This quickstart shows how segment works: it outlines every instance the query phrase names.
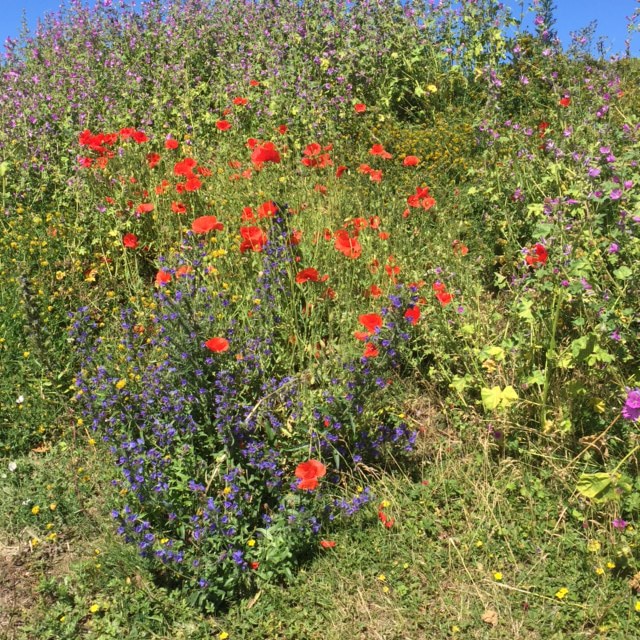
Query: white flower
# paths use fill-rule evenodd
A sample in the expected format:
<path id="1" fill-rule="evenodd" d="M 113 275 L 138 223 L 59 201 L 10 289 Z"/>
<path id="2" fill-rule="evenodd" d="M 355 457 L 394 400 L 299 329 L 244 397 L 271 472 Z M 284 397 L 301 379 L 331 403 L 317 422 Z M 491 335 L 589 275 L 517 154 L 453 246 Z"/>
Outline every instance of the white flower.
<path id="1" fill-rule="evenodd" d="M 16 403 L 18 404 L 22 404 L 24 401 L 24 397 L 25 396 L 21 395 L 16 399 Z"/>
<path id="2" fill-rule="evenodd" d="M 15 472 L 17 468 L 17 463 L 14 461 L 10 461 L 8 464 L 8 468 L 10 472 Z"/>

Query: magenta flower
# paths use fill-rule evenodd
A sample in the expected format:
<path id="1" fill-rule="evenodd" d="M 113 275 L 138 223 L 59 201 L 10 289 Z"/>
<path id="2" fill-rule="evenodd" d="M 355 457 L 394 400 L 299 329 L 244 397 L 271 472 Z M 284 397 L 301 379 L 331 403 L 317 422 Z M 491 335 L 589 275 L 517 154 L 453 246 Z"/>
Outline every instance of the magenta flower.
<path id="1" fill-rule="evenodd" d="M 626 419 L 632 421 L 638 421 L 640 418 L 640 388 L 635 388 L 633 389 L 628 389 L 627 397 L 624 405 L 622 409 L 622 416 Z"/>
<path id="2" fill-rule="evenodd" d="M 612 521 L 612 526 L 617 529 L 622 530 L 624 530 L 628 524 L 629 523 L 621 518 L 617 518 Z"/>

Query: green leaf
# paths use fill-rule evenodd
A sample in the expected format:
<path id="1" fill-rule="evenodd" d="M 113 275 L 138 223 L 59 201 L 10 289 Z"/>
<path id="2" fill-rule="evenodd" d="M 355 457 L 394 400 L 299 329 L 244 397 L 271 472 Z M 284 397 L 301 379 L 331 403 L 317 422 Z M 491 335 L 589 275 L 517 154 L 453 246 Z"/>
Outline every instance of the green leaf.
<path id="1" fill-rule="evenodd" d="M 614 489 L 613 478 L 611 474 L 602 472 L 600 473 L 586 474 L 582 474 L 579 479 L 577 484 L 576 489 L 580 494 L 588 498 L 598 501 L 605 501 L 616 497 Z"/>
<path id="2" fill-rule="evenodd" d="M 489 411 L 496 409 L 499 405 L 501 400 L 501 395 L 502 393 L 499 386 L 495 386 L 490 389 L 486 388 L 481 389 L 481 395 L 482 403 L 485 409 Z"/>
<path id="3" fill-rule="evenodd" d="M 536 370 L 524 381 L 528 384 L 534 384 L 543 385 L 545 381 L 545 372 L 541 370 Z"/>
<path id="4" fill-rule="evenodd" d="M 462 377 L 458 376 L 455 376 L 450 384 L 449 383 L 449 388 L 456 390 L 460 395 L 468 385 L 468 381 L 467 376 Z"/>
<path id="5" fill-rule="evenodd" d="M 621 267 L 615 270 L 614 273 L 615 277 L 620 280 L 624 280 L 627 279 L 633 275 L 632 271 L 629 267 L 625 266 L 621 266 Z"/>
<path id="6" fill-rule="evenodd" d="M 501 406 L 506 408 L 518 399 L 518 395 L 514 388 L 510 385 L 505 387 L 501 394 Z"/>

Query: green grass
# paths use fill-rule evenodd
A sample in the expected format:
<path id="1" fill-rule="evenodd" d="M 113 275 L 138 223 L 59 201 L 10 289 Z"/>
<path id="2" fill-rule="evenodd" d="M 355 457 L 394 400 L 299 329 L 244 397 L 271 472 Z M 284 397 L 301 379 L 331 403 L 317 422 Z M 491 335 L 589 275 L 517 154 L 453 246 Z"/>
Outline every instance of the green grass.
<path id="1" fill-rule="evenodd" d="M 108 471 L 93 447 L 76 447 L 74 455 L 59 450 L 17 462 L 29 466 L 33 481 L 17 488 L 12 496 L 3 493 L 2 512 L 27 501 L 21 517 L 7 525 L 14 535 L 3 542 L 7 580 L 15 580 L 16 601 L 7 606 L 12 625 L 8 638 L 118 638 L 209 638 L 225 632 L 232 638 L 448 638 L 631 638 L 638 628 L 624 550 L 636 540 L 635 530 L 624 534 L 602 528 L 595 519 L 596 513 L 572 491 L 569 462 L 558 449 L 517 461 L 503 456 L 491 437 L 478 425 L 448 424 L 437 416 L 425 426 L 415 463 L 417 479 L 391 469 L 373 482 L 377 503 L 333 535 L 334 549 L 318 549 L 289 586 L 265 585 L 254 595 L 216 616 L 197 612 L 180 594 L 154 585 L 152 572 L 130 548 L 114 537 L 106 506 L 112 498 L 97 479 Z M 42 538 L 43 520 L 30 514 L 30 504 L 58 498 L 55 489 L 42 498 L 35 492 L 41 483 L 68 475 L 74 468 L 79 482 L 66 503 L 58 502 L 55 542 L 43 540 L 32 550 L 19 540 L 26 535 Z M 382 505 L 386 514 L 396 520 L 391 528 L 385 528 L 376 515 L 376 505 Z M 13 558 L 7 566 L 7 549 L 13 549 Z"/>

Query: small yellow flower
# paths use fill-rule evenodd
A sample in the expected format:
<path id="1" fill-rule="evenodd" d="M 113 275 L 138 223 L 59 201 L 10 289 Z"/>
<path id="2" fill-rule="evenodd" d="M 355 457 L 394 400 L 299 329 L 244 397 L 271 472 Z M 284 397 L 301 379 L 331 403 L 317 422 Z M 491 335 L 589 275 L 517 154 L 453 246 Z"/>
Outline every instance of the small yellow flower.
<path id="1" fill-rule="evenodd" d="M 95 604 L 91 605 L 90 609 L 89 609 L 91 613 L 96 613 L 100 610 L 100 606 L 99 605 L 94 603 Z"/>
<path id="2" fill-rule="evenodd" d="M 483 543 L 484 544 L 481 540 L 477 540 L 475 544 L 476 547 L 479 548 L 483 547 Z"/>
<path id="3" fill-rule="evenodd" d="M 116 384 L 116 389 L 121 390 L 126 384 L 126 379 L 120 379 Z"/>
<path id="4" fill-rule="evenodd" d="M 38 515 L 40 511 L 40 507 L 38 505 L 34 505 L 31 510 L 31 513 L 34 515 Z"/>
<path id="5" fill-rule="evenodd" d="M 614 562 L 609 561 L 606 565 L 608 569 L 612 570 L 615 569 L 616 566 Z"/>
<path id="6" fill-rule="evenodd" d="M 225 640 L 230 637 L 229 636 L 229 635 L 225 630 L 218 635 L 219 640 Z"/>
<path id="7" fill-rule="evenodd" d="M 493 576 L 496 581 L 501 581 L 503 578 L 503 574 L 500 572 L 495 572 L 494 571 Z"/>
<path id="8" fill-rule="evenodd" d="M 52 511 L 55 511 L 57 509 L 57 505 L 56 503 L 52 503 L 49 505 L 49 509 Z"/>
<path id="9" fill-rule="evenodd" d="M 599 541 L 595 540 L 589 540 L 587 544 L 587 550 L 592 553 L 596 553 L 600 551 L 601 547 L 601 545 Z"/>
<path id="10" fill-rule="evenodd" d="M 555 593 L 556 598 L 560 599 L 561 601 L 569 592 L 570 591 L 566 588 L 564 587 L 560 589 Z"/>
<path id="11" fill-rule="evenodd" d="M 381 503 L 381 507 L 383 508 L 387 508 L 390 506 L 390 502 L 387 500 L 383 500 Z"/>
<path id="12" fill-rule="evenodd" d="M 597 567 L 595 570 L 596 574 L 598 575 L 602 575 L 606 572 L 605 571 L 602 567 Z"/>
<path id="13" fill-rule="evenodd" d="M 160 539 L 160 544 L 162 544 L 163 545 L 168 543 L 169 539 L 165 537 Z"/>
<path id="14" fill-rule="evenodd" d="M 256 543 L 257 542 L 253 539 L 249 539 L 247 543 L 248 546 L 250 547 L 254 547 Z"/>
<path id="15" fill-rule="evenodd" d="M 390 589 L 386 584 L 383 588 L 383 592 L 385 593 L 389 593 L 390 591 Z"/>
<path id="16" fill-rule="evenodd" d="M 377 580 L 381 582 L 385 582 L 386 580 L 386 576 L 384 574 L 380 574 L 377 576 Z"/>
<path id="17" fill-rule="evenodd" d="M 635 611 L 640 613 L 640 600 L 638 600 L 637 602 L 636 600 L 634 607 Z"/>
<path id="18" fill-rule="evenodd" d="M 66 620 L 66 616 L 64 615 L 59 618 L 60 623 L 61 622 L 64 622 Z"/>

